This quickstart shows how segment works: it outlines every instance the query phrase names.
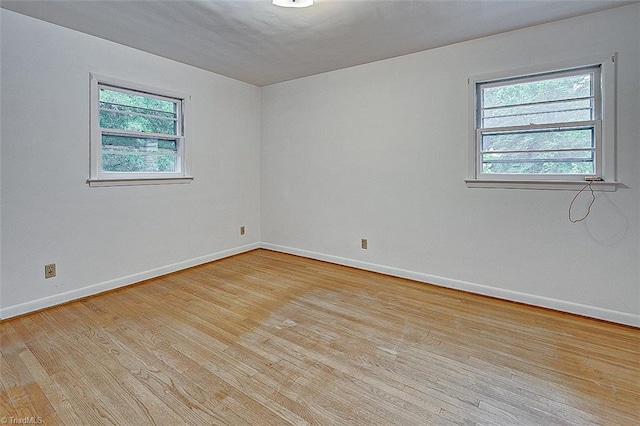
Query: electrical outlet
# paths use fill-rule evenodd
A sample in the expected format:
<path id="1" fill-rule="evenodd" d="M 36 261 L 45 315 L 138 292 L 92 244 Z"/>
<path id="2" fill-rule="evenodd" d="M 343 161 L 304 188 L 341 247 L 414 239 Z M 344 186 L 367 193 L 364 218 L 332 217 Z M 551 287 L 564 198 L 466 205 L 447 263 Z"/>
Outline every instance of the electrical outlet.
<path id="1" fill-rule="evenodd" d="M 52 264 L 45 265 L 45 279 L 47 279 L 52 278 L 56 276 L 56 263 Z"/>
<path id="2" fill-rule="evenodd" d="M 363 249 L 367 249 L 368 247 L 368 243 L 367 239 L 361 239 L 361 248 Z"/>
<path id="3" fill-rule="evenodd" d="M 241 226 L 240 229 L 240 235 L 245 235 L 245 226 Z"/>

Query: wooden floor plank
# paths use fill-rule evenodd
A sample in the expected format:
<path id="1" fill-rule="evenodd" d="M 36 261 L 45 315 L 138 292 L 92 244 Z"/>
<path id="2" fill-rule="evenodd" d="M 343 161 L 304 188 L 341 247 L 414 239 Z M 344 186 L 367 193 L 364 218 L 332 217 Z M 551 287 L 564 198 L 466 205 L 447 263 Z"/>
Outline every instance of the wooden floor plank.
<path id="1" fill-rule="evenodd" d="M 0 413 L 7 418 L 35 417 L 45 424 L 87 424 L 370 425 L 374 424 L 429 425 L 467 424 L 538 425 L 640 424 L 640 329 L 604 322 L 264 250 L 256 250 L 89 298 L 0 322 Z"/>

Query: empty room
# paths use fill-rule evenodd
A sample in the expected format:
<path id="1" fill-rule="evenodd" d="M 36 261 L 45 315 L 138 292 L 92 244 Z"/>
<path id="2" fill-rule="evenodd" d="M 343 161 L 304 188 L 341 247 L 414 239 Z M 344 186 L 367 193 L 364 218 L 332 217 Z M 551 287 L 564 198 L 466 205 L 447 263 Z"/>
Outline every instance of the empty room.
<path id="1" fill-rule="evenodd" d="M 1 0 L 0 5 L 0 418 L 1 424 L 312 425 L 640 425 L 640 2 L 609 0 Z"/>

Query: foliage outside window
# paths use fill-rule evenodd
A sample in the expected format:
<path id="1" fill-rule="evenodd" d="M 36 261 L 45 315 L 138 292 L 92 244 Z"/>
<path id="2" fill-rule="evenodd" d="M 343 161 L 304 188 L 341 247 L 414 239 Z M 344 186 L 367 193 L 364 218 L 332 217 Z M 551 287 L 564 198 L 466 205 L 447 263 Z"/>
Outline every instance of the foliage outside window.
<path id="1" fill-rule="evenodd" d="M 594 64 L 574 66 L 558 70 L 470 79 L 473 102 L 472 157 L 469 183 L 473 180 L 534 182 L 539 181 L 584 181 L 588 179 L 608 177 L 612 181 L 613 117 L 612 109 L 613 87 L 613 70 L 606 68 L 612 66 L 606 61 Z M 613 64 L 615 56 L 606 58 Z M 606 155 L 610 156 L 608 164 L 605 160 Z"/>
<path id="2" fill-rule="evenodd" d="M 147 89 L 127 83 L 117 82 L 91 75 L 92 100 L 91 175 L 90 183 L 103 182 L 121 184 L 154 183 L 165 183 L 186 178 L 186 165 L 184 127 L 184 111 L 185 97 L 163 94 L 154 89 Z"/>

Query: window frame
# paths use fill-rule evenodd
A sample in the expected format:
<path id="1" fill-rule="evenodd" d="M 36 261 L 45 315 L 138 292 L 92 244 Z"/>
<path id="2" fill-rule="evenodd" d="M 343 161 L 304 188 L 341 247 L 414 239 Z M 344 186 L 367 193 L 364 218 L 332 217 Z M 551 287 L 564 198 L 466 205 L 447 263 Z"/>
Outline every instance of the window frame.
<path id="1" fill-rule="evenodd" d="M 150 185 L 188 183 L 192 181 L 193 177 L 189 175 L 189 155 L 186 131 L 186 113 L 189 96 L 140 84 L 109 77 L 94 73 L 90 73 L 90 177 L 86 182 L 91 186 L 113 186 Z M 175 102 L 177 106 L 176 123 L 176 134 L 167 139 L 168 135 L 104 128 L 100 127 L 100 91 L 102 87 L 125 93 L 168 101 Z M 156 136 L 160 139 L 176 140 L 176 172 L 106 172 L 102 170 L 102 138 L 104 134 L 114 135 L 149 136 Z"/>
<path id="2" fill-rule="evenodd" d="M 465 181 L 468 187 L 497 188 L 547 189 L 574 189 L 590 179 L 603 179 L 594 184 L 594 188 L 607 191 L 614 191 L 617 185 L 615 167 L 615 84 L 617 55 L 613 53 L 594 57 L 495 73 L 473 76 L 468 78 L 469 96 L 469 136 L 467 177 Z M 544 130 L 551 128 L 580 128 L 593 126 L 595 134 L 595 173 L 587 175 L 552 174 L 494 174 L 482 173 L 482 135 L 501 128 L 479 128 L 481 109 L 479 96 L 482 87 L 503 85 L 514 80 L 514 84 L 574 74 L 580 71 L 598 67 L 600 79 L 594 79 L 594 99 L 600 97 L 599 105 L 594 106 L 594 115 L 591 120 L 538 125 L 510 126 L 512 130 L 520 129 L 526 131 Z"/>

